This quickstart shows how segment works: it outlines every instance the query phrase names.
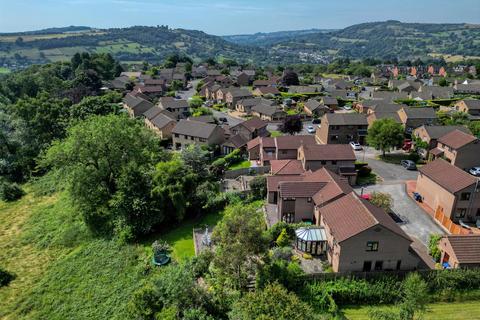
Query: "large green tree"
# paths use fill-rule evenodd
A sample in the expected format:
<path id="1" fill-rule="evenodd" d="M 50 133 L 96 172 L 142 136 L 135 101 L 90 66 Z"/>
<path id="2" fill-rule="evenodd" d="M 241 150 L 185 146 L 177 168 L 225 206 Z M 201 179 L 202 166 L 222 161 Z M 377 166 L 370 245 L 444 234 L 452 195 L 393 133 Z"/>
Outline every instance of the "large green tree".
<path id="1" fill-rule="evenodd" d="M 151 192 L 152 186 L 152 179 L 155 164 L 166 157 L 165 153 L 160 149 L 158 139 L 140 123 L 125 116 L 108 115 L 108 116 L 94 116 L 70 128 L 66 140 L 56 141 L 47 152 L 42 162 L 42 166 L 55 169 L 65 180 L 72 199 L 90 229 L 96 233 L 103 234 L 114 233 L 130 238 L 136 235 L 148 233 L 153 226 L 163 221 L 169 213 L 161 210 L 162 206 L 161 200 Z"/>
<path id="2" fill-rule="evenodd" d="M 265 226 L 263 216 L 255 207 L 240 204 L 228 208 L 223 218 L 214 230 L 212 238 L 216 245 L 216 254 L 214 260 L 215 274 L 217 279 L 221 283 L 224 288 L 230 288 L 238 290 L 245 289 L 247 285 L 249 276 L 255 273 L 257 263 L 266 250 L 267 246 L 267 242 L 263 233 Z"/>
<path id="3" fill-rule="evenodd" d="M 402 125 L 398 123 L 394 120 L 390 118 L 386 118 L 384 119 L 376 120 L 373 124 L 368 130 L 368 134 L 367 139 L 368 144 L 378 150 L 382 151 L 383 155 L 391 150 L 395 147 L 401 144 L 404 138 L 404 129 Z"/>

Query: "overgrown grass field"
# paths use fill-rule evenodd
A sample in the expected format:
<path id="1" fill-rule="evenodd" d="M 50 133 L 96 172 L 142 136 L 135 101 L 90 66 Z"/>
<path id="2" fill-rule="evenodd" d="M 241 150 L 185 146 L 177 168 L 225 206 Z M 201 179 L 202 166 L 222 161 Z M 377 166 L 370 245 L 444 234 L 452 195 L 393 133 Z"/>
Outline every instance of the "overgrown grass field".
<path id="1" fill-rule="evenodd" d="M 0 265 L 6 270 L 15 274 L 16 278 L 9 286 L 0 289 L 0 319 L 125 319 L 127 305 L 133 292 L 146 280 L 162 270 L 152 267 L 150 261 L 150 240 L 140 244 L 124 245 L 112 240 L 93 237 L 75 212 L 68 198 L 63 193 L 52 196 L 35 196 L 28 187 L 28 194 L 20 200 L 12 203 L 0 202 Z M 160 238 L 171 243 L 173 259 L 183 260 L 194 255 L 192 230 L 195 225 L 202 224 L 214 225 L 220 218 L 221 214 L 211 214 L 198 221 L 188 221 L 162 235 L 154 236 L 152 240 Z"/>

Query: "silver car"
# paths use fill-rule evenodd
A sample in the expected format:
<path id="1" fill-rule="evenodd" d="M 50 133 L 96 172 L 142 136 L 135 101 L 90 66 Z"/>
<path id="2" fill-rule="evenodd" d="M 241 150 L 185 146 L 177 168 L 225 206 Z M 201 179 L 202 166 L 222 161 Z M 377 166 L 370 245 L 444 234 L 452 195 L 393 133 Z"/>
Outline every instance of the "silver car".
<path id="1" fill-rule="evenodd" d="M 469 172 L 471 174 L 478 177 L 479 175 L 480 177 L 480 167 L 474 167 L 470 169 Z"/>

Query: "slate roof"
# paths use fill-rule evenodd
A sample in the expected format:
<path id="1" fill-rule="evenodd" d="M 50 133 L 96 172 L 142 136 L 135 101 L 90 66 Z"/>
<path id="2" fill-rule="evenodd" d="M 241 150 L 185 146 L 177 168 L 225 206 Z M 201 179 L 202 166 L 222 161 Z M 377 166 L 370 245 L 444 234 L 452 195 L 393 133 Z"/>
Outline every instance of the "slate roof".
<path id="1" fill-rule="evenodd" d="M 214 124 L 207 123 L 189 120 L 180 120 L 174 128 L 172 132 L 175 134 L 179 134 L 197 137 L 208 139 L 212 134 L 218 126 Z"/>
<path id="2" fill-rule="evenodd" d="M 459 168 L 453 165 L 442 159 L 438 159 L 420 168 L 419 167 L 419 172 L 427 177 L 446 190 L 452 193 L 455 193 L 468 187 L 476 183 L 477 179 Z"/>
<path id="3" fill-rule="evenodd" d="M 442 136 L 438 139 L 439 142 L 448 146 L 454 149 L 458 149 L 468 144 L 477 140 L 477 138 L 476 137 L 472 135 L 459 130 L 454 130 Z"/>
<path id="4" fill-rule="evenodd" d="M 329 125 L 368 125 L 368 123 L 365 115 L 356 113 L 329 113 L 325 115 Z"/>
<path id="5" fill-rule="evenodd" d="M 467 106 L 469 110 L 480 110 L 480 100 L 463 100 L 466 105 Z"/>
<path id="6" fill-rule="evenodd" d="M 403 107 L 402 109 L 404 110 L 408 118 L 413 119 L 433 119 L 437 118 L 436 114 L 434 109 L 429 107 Z"/>
<path id="7" fill-rule="evenodd" d="M 471 132 L 467 127 L 463 126 L 427 126 L 423 125 L 425 126 L 419 127 L 421 128 L 423 127 L 431 139 L 437 139 L 445 135 L 450 132 L 454 131 L 455 130 L 459 130 L 468 134 L 472 133 Z"/>
<path id="8" fill-rule="evenodd" d="M 160 129 L 164 128 L 167 125 L 172 122 L 176 122 L 173 117 L 168 116 L 166 113 L 162 112 L 152 119 L 150 120 L 154 126 Z"/>

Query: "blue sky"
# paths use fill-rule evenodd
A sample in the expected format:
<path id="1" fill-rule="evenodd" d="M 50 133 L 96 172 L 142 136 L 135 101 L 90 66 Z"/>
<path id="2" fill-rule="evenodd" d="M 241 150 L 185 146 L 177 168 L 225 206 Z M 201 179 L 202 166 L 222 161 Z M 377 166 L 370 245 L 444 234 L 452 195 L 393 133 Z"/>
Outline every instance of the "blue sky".
<path id="1" fill-rule="evenodd" d="M 137 25 L 157 25 L 162 24 L 177 28 L 195 29 L 219 35 L 319 28 L 341 28 L 357 23 L 392 19 L 408 22 L 433 22 L 442 23 L 459 22 L 480 23 L 480 0 L 236 0 L 82 0 L 0 0 L 0 32 L 35 30 L 43 28 L 73 25 L 84 25 L 103 28 Z"/>

